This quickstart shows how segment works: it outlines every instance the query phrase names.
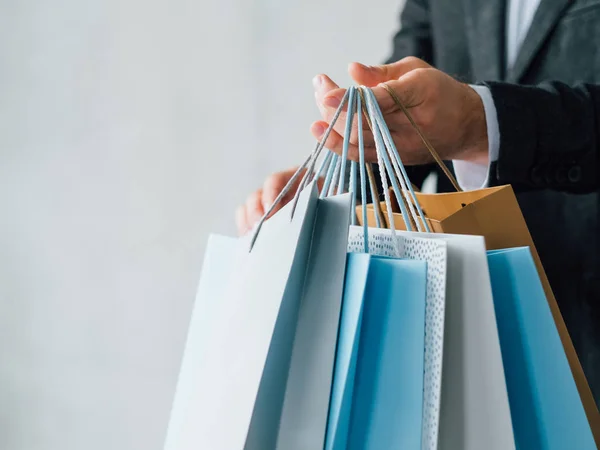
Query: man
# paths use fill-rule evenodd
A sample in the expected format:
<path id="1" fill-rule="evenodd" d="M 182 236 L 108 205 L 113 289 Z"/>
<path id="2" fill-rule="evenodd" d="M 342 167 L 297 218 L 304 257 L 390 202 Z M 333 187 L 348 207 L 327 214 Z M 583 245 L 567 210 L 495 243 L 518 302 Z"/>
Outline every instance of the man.
<path id="1" fill-rule="evenodd" d="M 598 402 L 600 395 L 600 270 L 598 262 L 598 191 L 599 187 L 598 160 L 600 136 L 600 53 L 596 50 L 600 37 L 600 0 L 408 0 L 401 14 L 401 29 L 394 38 L 393 63 L 375 68 L 353 63 L 349 70 L 358 83 L 373 86 L 404 162 L 417 165 L 430 162 L 427 152 L 379 83 L 386 81 L 399 95 L 443 158 L 453 160 L 458 179 L 466 189 L 487 185 L 512 184 L 591 387 Z M 271 177 L 236 214 L 241 233 L 251 226 L 289 178 L 289 171 Z M 321 75 L 315 81 L 317 101 L 324 120 L 313 124 L 312 133 L 319 138 L 343 92 L 328 77 Z M 342 129 L 338 128 L 326 144 L 333 150 L 340 150 Z M 471 86 L 458 81 L 483 84 Z"/>

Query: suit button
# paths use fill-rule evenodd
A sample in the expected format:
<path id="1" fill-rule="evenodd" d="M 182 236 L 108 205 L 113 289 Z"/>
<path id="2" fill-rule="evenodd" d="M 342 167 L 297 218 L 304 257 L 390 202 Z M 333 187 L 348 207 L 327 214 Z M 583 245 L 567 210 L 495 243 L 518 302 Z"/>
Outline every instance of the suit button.
<path id="1" fill-rule="evenodd" d="M 540 185 L 544 183 L 544 171 L 542 167 L 540 166 L 534 166 L 531 171 L 530 176 L 531 181 L 536 185 Z"/>
<path id="2" fill-rule="evenodd" d="M 564 167 L 560 167 L 556 170 L 555 177 L 555 181 L 559 184 L 565 184 L 567 181 L 567 169 Z"/>
<path id="3" fill-rule="evenodd" d="M 574 165 L 569 169 L 568 174 L 568 180 L 572 183 L 577 183 L 581 181 L 582 177 L 582 170 L 580 166 L 578 165 Z"/>

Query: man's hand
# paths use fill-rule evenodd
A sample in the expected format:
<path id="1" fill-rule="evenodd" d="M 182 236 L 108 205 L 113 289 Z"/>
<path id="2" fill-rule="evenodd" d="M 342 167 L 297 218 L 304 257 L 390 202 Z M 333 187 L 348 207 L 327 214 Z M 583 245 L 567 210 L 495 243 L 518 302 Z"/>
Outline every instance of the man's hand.
<path id="1" fill-rule="evenodd" d="M 404 114 L 397 106 L 381 83 L 385 83 L 394 90 L 426 137 L 444 160 L 463 160 L 488 165 L 488 149 L 487 130 L 483 105 L 479 96 L 473 89 L 415 57 L 409 57 L 392 64 L 372 67 L 356 63 L 350 64 L 349 71 L 356 83 L 371 87 L 379 104 L 393 139 L 404 163 L 408 165 L 424 164 L 433 160 L 428 151 Z M 318 75 L 313 81 L 315 88 L 315 97 L 323 119 L 312 124 L 311 131 L 316 138 L 320 139 L 333 116 L 345 92 L 341 89 L 326 75 Z M 341 154 L 346 116 L 343 112 L 326 142 L 326 147 Z M 366 160 L 373 162 L 377 160 L 373 138 L 369 130 L 367 122 L 363 120 Z M 356 119 L 350 136 L 349 157 L 358 161 Z"/>
<path id="2" fill-rule="evenodd" d="M 378 84 L 386 82 L 397 94 L 423 132 L 444 160 L 458 159 L 488 165 L 487 130 L 482 102 L 478 94 L 471 88 L 416 58 L 409 57 L 392 64 L 372 67 L 356 63 L 351 64 L 349 68 L 350 75 L 359 84 L 372 87 L 397 148 L 405 164 L 410 165 L 431 162 L 432 158 L 405 116 L 395 104 L 387 91 Z M 246 234 L 258 222 L 293 175 L 296 168 L 271 175 L 260 189 L 249 196 L 245 204 L 236 210 L 236 223 L 239 234 Z M 319 75 L 314 79 L 315 97 L 323 119 L 312 124 L 311 132 L 319 140 L 327 127 L 344 93 L 327 75 Z M 341 154 L 346 117 L 344 112 L 340 117 L 326 144 L 329 149 Z M 372 135 L 365 120 L 363 120 L 366 160 L 373 162 L 377 160 Z M 358 161 L 356 121 L 350 139 L 349 157 Z M 296 190 L 296 185 L 272 213 L 277 211 L 292 199 Z"/>
<path id="3" fill-rule="evenodd" d="M 247 198 L 246 203 L 238 208 L 235 216 L 238 233 L 241 235 L 248 233 L 261 218 L 270 207 L 297 170 L 297 167 L 292 169 L 276 173 L 269 176 L 264 182 L 263 187 L 254 192 Z M 271 214 L 275 213 L 292 200 L 302 179 L 302 175 L 293 187 L 276 207 Z M 322 178 L 317 181 L 319 188 L 322 188 L 324 181 Z"/>

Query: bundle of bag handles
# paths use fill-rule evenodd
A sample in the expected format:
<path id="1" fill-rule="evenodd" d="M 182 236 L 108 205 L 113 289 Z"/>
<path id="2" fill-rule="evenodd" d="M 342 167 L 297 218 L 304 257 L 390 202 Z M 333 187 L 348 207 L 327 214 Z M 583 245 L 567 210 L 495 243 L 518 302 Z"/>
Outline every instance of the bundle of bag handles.
<path id="1" fill-rule="evenodd" d="M 401 212 L 407 231 L 431 232 L 425 216 L 421 208 L 383 115 L 372 89 L 364 86 L 351 86 L 345 93 L 327 129 L 313 151 L 297 170 L 256 226 L 250 244 L 252 248 L 265 221 L 302 176 L 297 190 L 292 201 L 291 218 L 293 217 L 300 194 L 309 183 L 324 176 L 324 184 L 320 194 L 320 198 L 347 192 L 351 194 L 352 207 L 351 224 L 356 225 L 357 178 L 359 178 L 364 234 L 365 253 L 368 253 L 367 196 L 367 182 L 374 207 L 376 226 L 382 228 L 383 217 L 379 202 L 379 197 L 372 164 L 365 162 L 363 128 L 363 114 L 373 135 L 378 164 L 391 233 L 396 237 L 388 179 L 391 184 Z M 417 125 L 409 112 L 392 88 L 385 84 L 383 85 L 398 108 L 404 113 L 433 158 L 446 175 L 457 191 L 461 191 L 457 181 Z M 317 164 L 329 136 L 346 104 L 348 104 L 342 152 L 341 156 L 327 150 L 317 169 Z M 356 114 L 359 161 L 348 161 L 348 154 L 352 124 Z M 346 192 L 346 171 L 348 162 L 350 166 L 349 180 Z"/>

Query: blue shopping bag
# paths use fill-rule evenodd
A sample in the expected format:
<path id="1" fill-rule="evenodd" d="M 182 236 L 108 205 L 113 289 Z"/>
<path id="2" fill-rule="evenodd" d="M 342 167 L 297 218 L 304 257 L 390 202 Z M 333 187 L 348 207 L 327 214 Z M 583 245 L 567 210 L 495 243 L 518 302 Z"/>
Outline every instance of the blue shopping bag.
<path id="1" fill-rule="evenodd" d="M 426 279 L 426 262 L 376 257 L 363 254 L 350 254 L 348 259 L 342 313 L 326 444 L 326 450 L 399 448 L 420 450 L 422 429 L 425 322 Z"/>
<path id="2" fill-rule="evenodd" d="M 554 450 L 573 449 L 596 449 L 592 433 L 566 356 L 534 262 L 528 247 L 489 251 L 488 257 L 498 329 L 516 444 L 518 449 Z"/>

